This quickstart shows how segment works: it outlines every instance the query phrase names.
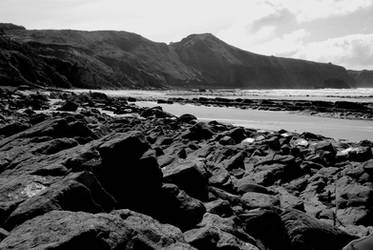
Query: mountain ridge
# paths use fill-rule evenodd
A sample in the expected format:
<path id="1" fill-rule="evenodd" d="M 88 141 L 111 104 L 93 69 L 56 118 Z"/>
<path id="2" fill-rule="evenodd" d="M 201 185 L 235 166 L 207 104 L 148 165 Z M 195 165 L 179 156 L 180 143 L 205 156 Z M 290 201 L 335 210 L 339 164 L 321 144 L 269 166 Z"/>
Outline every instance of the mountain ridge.
<path id="1" fill-rule="evenodd" d="M 346 88 L 355 87 L 355 81 L 342 66 L 295 59 L 260 55 L 240 49 L 226 43 L 210 33 L 192 34 L 177 42 L 166 44 L 152 41 L 138 34 L 124 31 L 35 30 L 26 30 L 14 25 L 14 29 L 6 23 L 5 30 L 0 26 L 3 41 L 0 45 L 0 70 L 4 73 L 0 74 L 0 84 L 17 82 L 30 83 L 43 86 L 89 88 L 144 88 L 148 89 L 171 88 L 318 88 L 329 87 Z M 12 49 L 5 47 L 4 43 L 11 44 Z M 19 73 L 9 74 L 15 70 Z M 29 73 L 34 70 L 34 74 Z"/>

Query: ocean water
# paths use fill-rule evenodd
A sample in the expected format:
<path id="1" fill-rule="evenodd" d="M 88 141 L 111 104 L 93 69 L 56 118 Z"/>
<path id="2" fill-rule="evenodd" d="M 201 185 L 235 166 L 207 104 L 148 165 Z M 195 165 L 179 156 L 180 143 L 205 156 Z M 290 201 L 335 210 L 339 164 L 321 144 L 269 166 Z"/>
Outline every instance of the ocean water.
<path id="1" fill-rule="evenodd" d="M 364 139 L 373 140 L 373 121 L 338 119 L 304 115 L 282 111 L 267 111 L 221 107 L 213 107 L 197 106 L 189 104 L 157 104 L 155 100 L 167 97 L 176 97 L 181 96 L 185 98 L 190 98 L 204 96 L 209 97 L 213 97 L 217 96 L 229 98 L 267 98 L 278 99 L 311 100 L 327 100 L 331 101 L 346 100 L 360 102 L 373 102 L 373 89 L 324 89 L 320 90 L 222 90 L 211 92 L 205 92 L 201 93 L 190 91 L 154 91 L 132 90 L 101 90 L 99 91 L 111 96 L 135 97 L 142 101 L 135 102 L 137 105 L 145 107 L 161 106 L 166 111 L 176 115 L 181 115 L 187 113 L 191 113 L 201 120 L 208 121 L 214 120 L 239 126 L 250 128 L 269 130 L 276 131 L 282 129 L 301 133 L 306 131 L 319 134 L 336 139 L 343 139 L 356 142 Z M 74 92 L 86 92 L 89 90 L 74 90 Z"/>
<path id="2" fill-rule="evenodd" d="M 92 90 L 92 91 L 105 93 L 110 96 L 129 96 L 147 99 L 148 100 L 153 100 L 158 98 L 171 97 L 193 98 L 198 97 L 211 97 L 238 98 L 273 99 L 300 100 L 319 100 L 336 101 L 341 100 L 363 102 L 373 102 L 373 88 L 357 88 L 355 89 L 313 89 L 309 90 L 301 89 L 283 89 L 261 90 L 246 90 L 234 89 L 230 90 L 226 89 L 214 90 L 206 90 L 205 92 L 195 91 L 170 90 L 164 91 L 134 90 Z M 70 91 L 77 92 L 87 92 L 87 90 L 76 89 Z"/>

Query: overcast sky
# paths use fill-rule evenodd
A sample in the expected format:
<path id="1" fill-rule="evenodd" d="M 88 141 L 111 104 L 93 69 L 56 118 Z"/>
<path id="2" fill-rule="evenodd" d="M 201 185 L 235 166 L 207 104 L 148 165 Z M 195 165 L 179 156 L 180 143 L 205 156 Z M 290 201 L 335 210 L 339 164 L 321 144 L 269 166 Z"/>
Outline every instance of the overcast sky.
<path id="1" fill-rule="evenodd" d="M 341 65 L 351 69 L 373 69 L 373 0 L 228 0 L 92 0 L 0 0 L 0 22 L 10 22 L 22 25 L 29 29 L 72 29 L 95 30 L 107 29 L 114 30 L 123 30 L 137 33 L 157 42 L 169 42 L 178 41 L 191 33 L 212 33 L 221 39 L 233 45 L 246 50 L 262 54 L 299 58 L 332 63 Z"/>

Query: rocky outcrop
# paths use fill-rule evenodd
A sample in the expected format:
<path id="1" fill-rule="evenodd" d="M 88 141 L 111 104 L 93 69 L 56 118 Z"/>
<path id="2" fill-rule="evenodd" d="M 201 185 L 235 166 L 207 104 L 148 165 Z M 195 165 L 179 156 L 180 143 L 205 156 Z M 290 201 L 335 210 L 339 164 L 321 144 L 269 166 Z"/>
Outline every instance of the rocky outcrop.
<path id="1" fill-rule="evenodd" d="M 113 98 L 94 93 L 76 95 L 62 92 L 39 93 L 37 100 L 48 100 L 41 106 L 29 107 L 25 92 L 5 90 L 0 93 L 0 123 L 6 133 L 1 133 L 0 142 L 0 249 L 86 249 L 228 249 L 257 250 L 308 249 L 317 250 L 350 248 L 356 246 L 370 246 L 370 238 L 356 239 L 372 234 L 373 166 L 372 142 L 366 141 L 355 143 L 335 140 L 310 133 L 299 134 L 286 131 L 266 131 L 242 128 L 216 122 L 201 123 L 189 114 L 177 118 L 158 108 L 152 110 L 137 107 L 127 99 Z M 75 111 L 62 111 L 60 107 L 71 101 L 79 107 Z M 103 111 L 125 113 L 125 116 L 107 116 Z M 53 97 L 54 103 L 47 102 Z"/>
<path id="2" fill-rule="evenodd" d="M 89 88 L 219 88 L 345 88 L 355 87 L 355 81 L 349 76 L 344 68 L 336 65 L 312 62 L 308 61 L 260 55 L 241 50 L 227 44 L 210 34 L 191 35 L 178 42 L 169 44 L 153 42 L 139 35 L 122 31 L 94 31 L 90 32 L 71 30 L 28 30 L 10 25 L 3 25 L 0 41 L 0 82 L 4 85 L 30 85 L 35 84 L 41 86 Z"/>

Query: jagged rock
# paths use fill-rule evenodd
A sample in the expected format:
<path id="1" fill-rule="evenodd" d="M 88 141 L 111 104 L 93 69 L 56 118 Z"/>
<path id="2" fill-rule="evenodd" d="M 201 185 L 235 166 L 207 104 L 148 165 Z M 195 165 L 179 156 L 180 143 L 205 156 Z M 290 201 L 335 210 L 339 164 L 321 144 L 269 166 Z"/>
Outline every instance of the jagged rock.
<path id="1" fill-rule="evenodd" d="M 213 135 L 214 134 L 206 123 L 202 122 L 198 122 L 198 123 L 194 125 L 187 131 L 182 134 L 182 138 L 192 140 L 197 140 L 210 139 Z"/>
<path id="2" fill-rule="evenodd" d="M 210 202 L 206 203 L 205 204 L 206 210 L 207 212 L 212 214 L 216 214 L 222 217 L 229 217 L 233 215 L 233 210 L 232 212 L 231 204 L 226 200 L 218 199 Z"/>
<path id="3" fill-rule="evenodd" d="M 142 133 L 136 132 L 117 134 L 97 148 L 102 158 L 102 166 L 95 171 L 101 183 L 116 199 L 119 203 L 121 207 L 130 208 L 134 210 L 147 213 L 151 209 L 151 205 L 156 201 L 161 189 L 162 181 L 162 172 L 159 167 L 156 158 L 152 155 L 142 155 L 150 148 Z"/>
<path id="4" fill-rule="evenodd" d="M 247 192 L 253 192 L 267 194 L 271 194 L 271 193 L 266 187 L 257 184 L 252 181 L 252 177 L 251 176 L 247 176 L 238 180 L 235 185 L 237 188 L 237 192 L 243 194 Z"/>
<path id="5" fill-rule="evenodd" d="M 53 210 L 85 211 L 94 213 L 108 211 L 114 208 L 115 200 L 105 191 L 92 173 L 86 173 L 79 173 L 70 175 L 63 180 L 55 183 L 49 187 L 44 189 L 38 193 L 30 195 L 31 197 L 19 205 L 17 207 L 9 216 L 5 223 L 6 228 L 11 229 L 27 220 L 43 214 Z"/>
<path id="6" fill-rule="evenodd" d="M 62 104 L 62 106 L 57 110 L 64 111 L 75 112 L 78 108 L 79 107 L 78 104 L 73 101 L 66 101 L 66 102 Z"/>
<path id="7" fill-rule="evenodd" d="M 244 206 L 252 209 L 255 208 L 270 208 L 276 206 L 280 206 L 280 202 L 278 198 L 272 195 L 260 193 L 251 192 L 247 192 L 241 197 L 242 203 L 243 201 Z"/>
<path id="8" fill-rule="evenodd" d="M 16 121 L 10 124 L 0 127 L 0 135 L 4 135 L 5 137 L 10 136 L 14 134 L 16 134 L 29 128 L 29 125 L 27 124 Z"/>
<path id="9" fill-rule="evenodd" d="M 178 243 L 186 244 L 180 230 L 170 225 L 164 225 L 147 216 L 127 210 L 114 211 L 112 214 L 91 214 L 83 212 L 53 211 L 28 221 L 15 229 L 0 244 L 0 249 L 30 249 L 34 248 L 43 249 L 49 248 L 70 249 L 160 249 Z"/>
<path id="10" fill-rule="evenodd" d="M 162 222 L 169 223 L 178 227 L 183 230 L 187 230 L 196 226 L 201 220 L 206 209 L 202 202 L 190 196 L 173 184 L 163 184 L 162 191 L 161 195 L 156 202 L 152 206 L 152 214 Z"/>
<path id="11" fill-rule="evenodd" d="M 290 249 L 290 243 L 288 235 L 280 216 L 276 211 L 268 210 L 252 210 L 247 212 L 240 215 L 240 216 L 244 222 L 245 227 L 245 231 L 257 240 L 266 247 L 265 249 Z"/>
<path id="12" fill-rule="evenodd" d="M 345 232 L 327 224 L 321 222 L 299 211 L 295 210 L 286 210 L 281 214 L 281 218 L 284 223 L 290 239 L 291 243 L 291 249 L 305 249 L 303 250 L 311 249 L 315 250 L 322 249 L 338 250 L 342 248 L 352 240 L 357 238 L 354 236 L 350 235 Z"/>
<path id="13" fill-rule="evenodd" d="M 9 232 L 4 229 L 0 228 L 0 242 L 9 235 Z"/>
<path id="14" fill-rule="evenodd" d="M 373 236 L 371 235 L 369 235 L 369 236 L 351 241 L 348 245 L 343 248 L 343 250 L 368 250 L 373 249 Z"/>
<path id="15" fill-rule="evenodd" d="M 260 249 L 253 245 L 258 243 L 252 238 L 246 234 L 235 225 L 233 219 L 229 218 L 223 219 L 216 215 L 210 214 L 205 214 L 203 221 L 199 224 L 200 228 L 190 230 L 184 233 L 187 242 L 198 249 L 226 249 L 249 250 L 255 250 Z"/>
<path id="16" fill-rule="evenodd" d="M 197 160 L 190 161 L 189 159 L 184 161 L 180 160 L 162 169 L 163 175 L 163 181 L 167 183 L 171 183 L 175 184 L 186 192 L 191 196 L 202 200 L 206 200 L 208 196 L 207 181 L 207 175 L 206 170 L 204 165 L 201 161 Z"/>

